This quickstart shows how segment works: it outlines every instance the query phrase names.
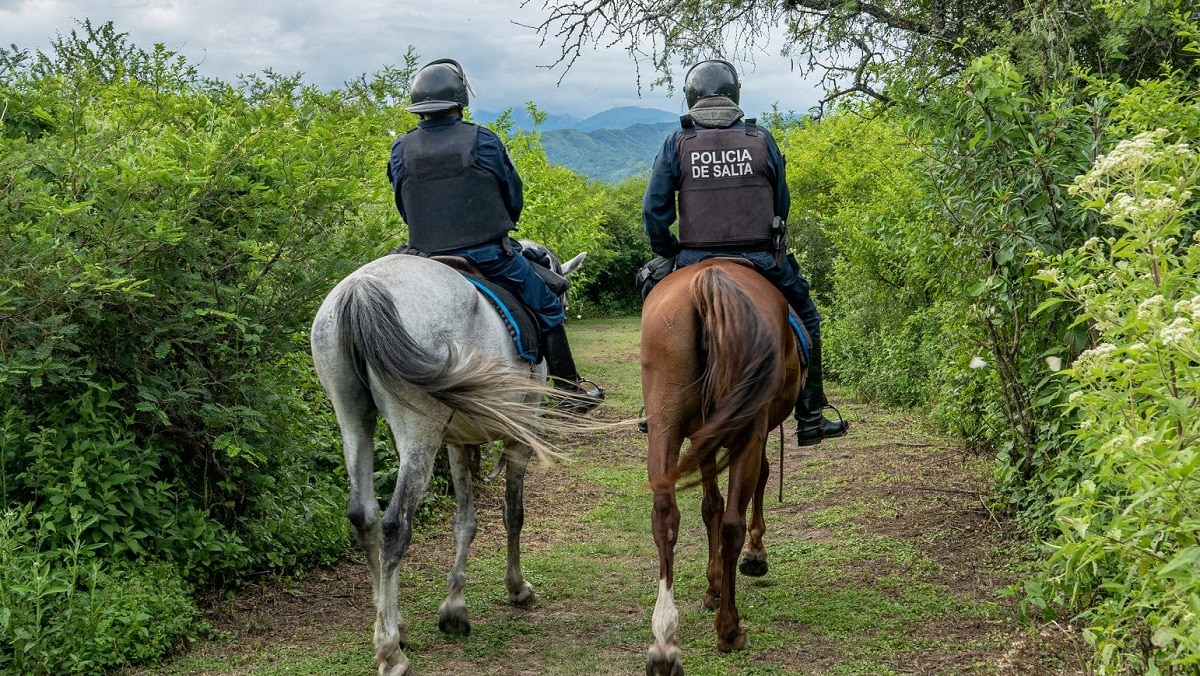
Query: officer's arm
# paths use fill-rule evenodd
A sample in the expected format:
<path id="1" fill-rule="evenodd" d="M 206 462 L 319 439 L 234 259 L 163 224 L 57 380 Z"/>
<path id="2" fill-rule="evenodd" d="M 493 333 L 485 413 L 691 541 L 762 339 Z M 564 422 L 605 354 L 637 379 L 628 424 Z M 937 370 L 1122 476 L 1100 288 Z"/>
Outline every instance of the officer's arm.
<path id="1" fill-rule="evenodd" d="M 774 198 L 775 214 L 786 222 L 790 211 L 790 194 L 786 177 L 786 161 L 773 138 L 768 133 L 767 137 L 768 155 L 768 165 L 774 174 Z"/>
<path id="2" fill-rule="evenodd" d="M 652 250 L 659 256 L 674 256 L 680 248 L 677 238 L 671 233 L 669 227 L 676 219 L 676 206 L 675 195 L 678 187 L 679 169 L 676 145 L 676 137 L 673 133 L 665 142 L 654 162 L 650 179 L 643 200 L 643 214 L 644 230 L 649 239 Z"/>
<path id="3" fill-rule="evenodd" d="M 497 177 L 502 198 L 509 214 L 514 223 L 518 221 L 523 209 L 523 183 L 507 151 L 497 135 L 486 129 L 481 129 L 478 137 L 477 158 L 481 166 L 492 173 Z"/>
<path id="4" fill-rule="evenodd" d="M 402 137 L 398 137 L 393 143 L 389 160 L 387 164 L 387 178 L 392 186 L 394 197 L 394 202 L 400 214 L 402 219 L 406 219 L 401 193 L 401 185 L 405 175 L 403 164 L 403 159 L 401 145 Z"/>

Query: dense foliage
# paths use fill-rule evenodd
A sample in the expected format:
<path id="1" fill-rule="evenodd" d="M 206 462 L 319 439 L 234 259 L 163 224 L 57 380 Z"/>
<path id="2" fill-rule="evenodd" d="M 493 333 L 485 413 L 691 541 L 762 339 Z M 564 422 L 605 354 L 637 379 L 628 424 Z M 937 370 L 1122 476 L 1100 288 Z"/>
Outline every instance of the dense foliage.
<path id="1" fill-rule="evenodd" d="M 796 204 L 794 245 L 802 251 L 827 319 L 828 370 L 865 396 L 928 410 L 931 422 L 962 435 L 972 448 L 995 452 L 999 496 L 1054 551 L 1040 580 L 1029 581 L 1026 600 L 1051 615 L 1063 612 L 1082 624 L 1100 672 L 1190 673 L 1200 658 L 1195 618 L 1200 602 L 1195 486 L 1197 395 L 1190 298 L 1197 297 L 1194 141 L 1198 130 L 1194 75 L 1172 70 L 1134 85 L 1082 72 L 1049 81 L 1001 54 L 971 61 L 952 87 L 931 91 L 890 90 L 899 104 L 886 109 L 849 105 L 823 122 L 791 129 L 785 137 Z M 1130 147 L 1157 158 L 1129 168 Z"/>
<path id="2" fill-rule="evenodd" d="M 258 575 L 288 575 L 340 558 L 349 544 L 339 435 L 307 356 L 307 328 L 319 299 L 346 273 L 404 240 L 383 169 L 391 139 L 417 122 L 401 108 L 417 57 L 326 93 L 271 71 L 231 84 L 202 78 L 193 66 L 160 46 L 148 51 L 129 44 L 110 24 L 81 29 L 55 41 L 49 53 L 0 50 L 0 261 L 0 433 L 0 671 L 26 673 L 84 672 L 157 658 L 202 629 L 191 591 L 232 586 Z M 548 243 L 566 256 L 588 249 L 594 259 L 580 274 L 582 288 L 612 256 L 604 228 L 606 202 L 595 184 L 547 161 L 535 133 L 516 134 L 500 125 L 528 191 L 520 235 Z M 388 472 L 388 445 L 381 444 L 381 472 Z"/>

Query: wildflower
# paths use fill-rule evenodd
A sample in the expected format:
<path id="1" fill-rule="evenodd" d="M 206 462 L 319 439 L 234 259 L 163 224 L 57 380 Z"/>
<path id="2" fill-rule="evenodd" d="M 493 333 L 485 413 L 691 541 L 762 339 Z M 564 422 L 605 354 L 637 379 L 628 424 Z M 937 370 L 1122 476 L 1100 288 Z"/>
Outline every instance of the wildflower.
<path id="1" fill-rule="evenodd" d="M 1138 306 L 1138 316 L 1145 319 L 1156 318 L 1165 304 L 1165 300 L 1161 294 L 1157 294 L 1142 301 Z"/>
<path id="2" fill-rule="evenodd" d="M 1173 306 L 1173 310 L 1178 314 L 1186 316 L 1190 315 L 1194 319 L 1200 319 L 1200 294 L 1188 300 L 1183 300 L 1179 301 Z"/>
<path id="3" fill-rule="evenodd" d="M 1193 329 L 1189 326 L 1190 320 L 1180 317 L 1174 320 L 1169 326 L 1163 328 L 1160 332 L 1159 336 L 1163 343 L 1168 345 L 1178 343 L 1184 340 L 1188 334 L 1193 333 Z"/>
<path id="4" fill-rule="evenodd" d="M 1143 435 L 1136 438 L 1133 443 L 1133 448 L 1135 451 L 1139 451 L 1146 446 L 1154 442 L 1154 437 Z"/>
<path id="5" fill-rule="evenodd" d="M 1060 357 L 1056 356 L 1047 356 L 1045 360 L 1049 369 L 1053 372 L 1057 372 L 1061 370 L 1062 366 L 1062 361 Z"/>
<path id="6" fill-rule="evenodd" d="M 980 369 L 986 367 L 986 362 L 982 357 L 974 356 L 969 363 L 969 367 L 973 369 Z"/>

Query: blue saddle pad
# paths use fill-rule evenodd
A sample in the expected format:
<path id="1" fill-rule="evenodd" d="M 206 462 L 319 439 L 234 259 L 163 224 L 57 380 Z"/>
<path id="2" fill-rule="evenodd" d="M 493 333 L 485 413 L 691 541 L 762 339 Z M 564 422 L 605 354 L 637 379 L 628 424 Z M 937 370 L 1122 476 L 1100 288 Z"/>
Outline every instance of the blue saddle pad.
<path id="1" fill-rule="evenodd" d="M 464 273 L 463 278 L 474 285 L 496 310 L 508 329 L 510 336 L 521 357 L 536 364 L 541 358 L 539 347 L 539 331 L 537 323 L 531 311 L 521 303 L 513 293 L 489 280 Z"/>
<path id="2" fill-rule="evenodd" d="M 794 311 L 789 308 L 789 322 L 797 338 L 800 348 L 803 360 L 806 367 L 810 362 L 810 353 L 811 339 L 807 331 L 800 322 Z"/>

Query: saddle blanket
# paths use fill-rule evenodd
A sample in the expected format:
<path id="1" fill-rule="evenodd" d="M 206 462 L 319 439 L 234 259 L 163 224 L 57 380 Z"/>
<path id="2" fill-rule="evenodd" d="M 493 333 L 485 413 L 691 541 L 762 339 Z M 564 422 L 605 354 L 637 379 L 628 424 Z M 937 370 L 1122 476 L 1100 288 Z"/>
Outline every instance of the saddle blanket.
<path id="1" fill-rule="evenodd" d="M 494 307 L 505 324 L 510 336 L 521 357 L 535 364 L 541 359 L 539 345 L 539 330 L 535 318 L 530 310 L 520 303 L 516 296 L 504 288 L 489 280 L 464 273 L 462 277 L 472 284 Z"/>
<path id="2" fill-rule="evenodd" d="M 807 331 L 799 320 L 794 310 L 789 309 L 789 322 L 797 338 L 800 348 L 801 356 L 806 367 L 810 362 L 810 353 L 811 339 Z"/>

